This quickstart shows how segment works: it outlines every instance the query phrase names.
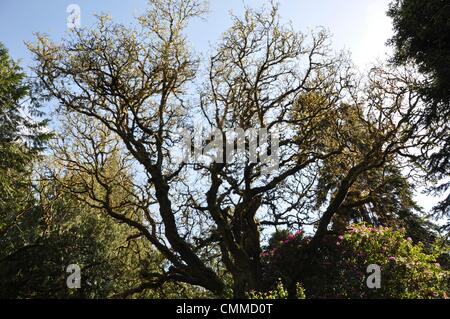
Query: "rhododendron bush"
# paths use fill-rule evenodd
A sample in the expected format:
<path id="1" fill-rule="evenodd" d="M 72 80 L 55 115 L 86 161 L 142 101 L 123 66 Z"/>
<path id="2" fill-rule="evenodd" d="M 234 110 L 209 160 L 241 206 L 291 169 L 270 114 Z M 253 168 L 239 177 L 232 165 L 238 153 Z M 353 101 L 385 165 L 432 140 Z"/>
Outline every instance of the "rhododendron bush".
<path id="1" fill-rule="evenodd" d="M 302 230 L 292 233 L 282 231 L 274 234 L 262 255 L 265 262 L 264 270 L 268 288 L 279 278 L 285 283 L 291 295 L 295 294 L 294 287 L 300 283 L 305 286 L 307 298 L 447 298 L 449 291 L 449 271 L 438 262 L 448 254 L 443 247 L 433 246 L 425 246 L 421 243 L 415 243 L 406 233 L 404 229 L 396 230 L 382 226 L 374 228 L 363 224 L 356 224 L 349 227 L 344 234 L 328 234 L 319 248 L 314 253 L 308 252 L 305 248 L 310 239 Z M 367 279 L 373 273 L 367 271 L 368 266 L 373 264 L 380 266 L 380 288 L 368 288 Z"/>

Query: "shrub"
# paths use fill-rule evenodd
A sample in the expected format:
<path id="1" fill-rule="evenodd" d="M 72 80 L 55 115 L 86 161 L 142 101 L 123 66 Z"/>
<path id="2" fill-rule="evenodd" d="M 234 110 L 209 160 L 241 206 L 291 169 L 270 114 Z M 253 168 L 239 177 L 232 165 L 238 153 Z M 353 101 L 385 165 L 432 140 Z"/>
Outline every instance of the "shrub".
<path id="1" fill-rule="evenodd" d="M 276 275 L 283 280 L 288 286 L 300 281 L 304 284 L 307 296 L 311 298 L 447 298 L 449 290 L 449 271 L 442 268 L 438 261 L 443 252 L 435 246 L 426 250 L 421 243 L 414 243 L 406 234 L 405 230 L 396 230 L 385 227 L 373 227 L 363 224 L 355 224 L 348 228 L 346 232 L 340 235 L 330 234 L 324 240 L 320 248 L 306 259 L 304 252 L 309 239 L 301 233 L 284 235 L 285 239 L 272 241 L 263 253 L 264 265 L 266 279 L 270 282 Z M 377 264 L 381 269 L 381 287 L 377 289 L 371 289 L 367 287 L 367 267 L 371 264 Z"/>

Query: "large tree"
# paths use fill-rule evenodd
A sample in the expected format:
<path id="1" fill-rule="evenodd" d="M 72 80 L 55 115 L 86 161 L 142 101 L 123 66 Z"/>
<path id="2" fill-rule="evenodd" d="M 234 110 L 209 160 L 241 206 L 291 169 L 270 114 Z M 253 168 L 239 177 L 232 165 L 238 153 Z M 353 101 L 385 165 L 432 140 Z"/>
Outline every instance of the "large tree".
<path id="1" fill-rule="evenodd" d="M 21 233 L 20 229 L 26 220 L 38 218 L 32 188 L 32 169 L 35 161 L 49 136 L 43 129 L 47 122 L 37 120 L 37 116 L 42 115 L 39 111 L 39 101 L 30 94 L 30 86 L 19 64 L 10 57 L 6 48 L 0 43 L 0 260 L 6 259 L 20 249 L 26 249 L 28 243 L 33 242 L 36 233 Z"/>
<path id="2" fill-rule="evenodd" d="M 35 69 L 48 97 L 55 98 L 64 112 L 81 114 L 92 120 L 94 129 L 76 128 L 70 135 L 77 146 L 78 158 L 61 151 L 61 160 L 75 176 L 86 172 L 95 177 L 97 191 L 93 192 L 94 184 L 87 181 L 73 191 L 89 196 L 86 202 L 101 208 L 111 217 L 129 226 L 147 239 L 171 264 L 165 270 L 149 275 L 143 289 L 168 281 L 178 281 L 201 286 L 219 296 L 245 297 L 248 291 L 259 289 L 262 281 L 261 260 L 262 235 L 270 227 L 299 227 L 306 224 L 314 225 L 315 232 L 307 250 L 313 255 L 343 206 L 355 207 L 369 203 L 376 187 L 382 187 L 383 179 L 389 178 L 390 167 L 407 168 L 399 156 L 415 146 L 412 140 L 418 97 L 410 88 L 415 79 L 407 70 L 399 72 L 379 67 L 373 69 L 367 77 L 358 77 L 345 56 L 331 51 L 327 34 L 321 30 L 305 35 L 280 22 L 277 5 L 259 10 L 247 9 L 243 17 L 232 16 L 233 24 L 217 45 L 204 71 L 199 73 L 199 60 L 190 52 L 184 30 L 189 20 L 203 14 L 204 6 L 196 1 L 153 0 L 147 13 L 140 18 L 138 28 L 127 28 L 100 16 L 97 29 L 80 29 L 58 44 L 41 35 L 30 47 L 37 61 Z M 227 140 L 229 129 L 264 129 L 279 136 L 279 149 L 270 148 L 279 161 L 278 169 L 269 170 L 265 161 L 253 162 L 247 151 L 221 161 L 177 161 L 182 135 L 177 133 L 178 128 L 193 131 L 196 122 L 202 124 Z M 123 180 L 102 174 L 100 168 L 112 153 L 120 157 L 120 170 L 131 170 L 132 179 Z M 340 163 L 338 172 L 328 187 L 317 180 L 326 168 Z M 134 190 L 132 199 L 113 196 L 114 191 L 126 186 Z M 369 177 L 376 173 L 383 177 L 378 186 L 369 184 Z M 382 212 L 374 201 L 365 208 L 375 215 Z M 207 75 L 198 86 L 199 98 L 194 98 L 196 82 L 203 73 Z M 359 189 L 359 196 L 349 196 L 356 184 Z M 268 147 L 260 144 L 262 151 L 269 151 Z M 318 200 L 318 186 L 322 197 Z M 100 137 L 94 131 L 104 132 Z"/>

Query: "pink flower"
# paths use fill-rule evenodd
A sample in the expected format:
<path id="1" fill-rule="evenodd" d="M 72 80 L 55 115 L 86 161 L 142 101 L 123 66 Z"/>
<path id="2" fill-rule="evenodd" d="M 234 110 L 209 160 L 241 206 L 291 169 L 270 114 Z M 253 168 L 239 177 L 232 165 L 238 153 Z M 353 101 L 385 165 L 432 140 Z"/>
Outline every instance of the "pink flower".
<path id="1" fill-rule="evenodd" d="M 300 229 L 296 231 L 295 236 L 299 236 L 299 235 L 303 234 L 304 230 L 302 229 Z"/>
<path id="2" fill-rule="evenodd" d="M 390 256 L 392 257 L 387 258 L 391 261 L 395 261 L 394 262 L 396 261 L 396 257 Z"/>
<path id="3" fill-rule="evenodd" d="M 296 235 L 292 234 L 289 234 L 288 237 L 289 240 L 291 240 L 296 238 Z"/>
<path id="4" fill-rule="evenodd" d="M 340 235 L 338 238 L 339 242 L 340 241 L 344 240 L 344 236 Z"/>
<path id="5" fill-rule="evenodd" d="M 336 242 L 336 245 L 339 246 L 341 245 L 341 242 L 337 241 L 339 242 Z"/>
<path id="6" fill-rule="evenodd" d="M 281 243 L 285 244 L 288 244 L 289 242 L 288 238 L 287 240 L 285 240 Z"/>
<path id="7" fill-rule="evenodd" d="M 413 238 L 409 237 L 408 236 L 407 241 L 412 241 L 412 239 Z"/>

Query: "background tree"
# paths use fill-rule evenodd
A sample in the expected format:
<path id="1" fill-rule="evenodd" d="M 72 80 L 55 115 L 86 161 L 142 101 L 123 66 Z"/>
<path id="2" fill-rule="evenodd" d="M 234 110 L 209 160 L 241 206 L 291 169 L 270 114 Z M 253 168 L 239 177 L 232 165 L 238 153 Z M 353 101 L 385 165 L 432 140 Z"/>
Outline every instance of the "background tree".
<path id="1" fill-rule="evenodd" d="M 36 201 L 33 195 L 32 174 L 33 165 L 49 136 L 44 130 L 47 121 L 39 121 L 35 119 L 40 115 L 38 102 L 30 92 L 30 86 L 18 63 L 11 59 L 5 47 L 0 43 L 0 260 L 4 261 L 13 257 L 16 252 L 29 249 L 35 240 L 38 232 L 37 230 L 23 231 L 29 224 L 39 222 L 39 211 L 36 206 Z"/>
<path id="2" fill-rule="evenodd" d="M 429 244 L 433 243 L 437 235 L 437 227 L 425 219 L 422 210 L 416 203 L 413 198 L 415 188 L 410 179 L 414 179 L 414 173 L 407 177 L 403 175 L 411 169 L 398 156 L 387 158 L 384 166 L 362 173 L 350 188 L 344 202 L 333 217 L 332 224 L 332 231 L 336 233 L 343 233 L 351 223 L 365 222 L 375 226 L 405 227 L 408 233 L 414 240 Z M 325 160 L 320 170 L 316 188 L 316 209 L 320 208 L 336 190 L 343 176 L 351 167 L 355 154 L 355 150 L 367 148 L 367 141 L 380 132 L 372 126 L 367 125 L 362 115 L 364 111 L 360 106 L 342 105 L 340 109 L 340 115 L 342 131 L 346 133 L 345 137 L 335 137 L 329 133 L 326 143 L 337 144 L 344 139 L 349 147 L 339 155 Z"/>
<path id="3" fill-rule="evenodd" d="M 444 0 L 421 1 L 417 0 L 397 0 L 391 3 L 388 14 L 392 18 L 395 34 L 389 42 L 395 50 L 392 61 L 398 65 L 402 65 L 410 63 L 415 64 L 424 78 L 417 90 L 422 93 L 425 105 L 422 117 L 420 119 L 421 137 L 424 142 L 421 154 L 416 159 L 427 167 L 429 180 L 437 185 L 430 190 L 439 195 L 444 195 L 450 187 L 448 180 L 450 169 L 449 151 L 450 147 L 450 83 L 450 27 L 448 20 L 450 13 L 450 4 Z M 450 206 L 450 196 L 448 195 L 443 201 L 434 208 L 437 217 L 448 217 Z M 444 228 L 450 230 L 450 223 Z"/>

